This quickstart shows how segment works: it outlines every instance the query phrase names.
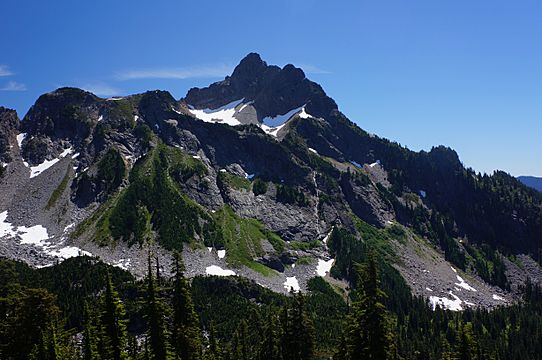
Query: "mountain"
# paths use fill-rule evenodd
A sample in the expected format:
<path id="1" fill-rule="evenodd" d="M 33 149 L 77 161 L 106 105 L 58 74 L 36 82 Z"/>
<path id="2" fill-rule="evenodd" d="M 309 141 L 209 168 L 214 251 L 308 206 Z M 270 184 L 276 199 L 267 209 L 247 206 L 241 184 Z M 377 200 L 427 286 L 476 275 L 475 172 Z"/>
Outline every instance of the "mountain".
<path id="1" fill-rule="evenodd" d="M 525 185 L 530 187 L 540 192 L 542 192 L 542 178 L 530 176 L 519 176 L 518 179 L 521 182 Z"/>
<path id="2" fill-rule="evenodd" d="M 176 100 L 166 91 L 149 91 L 141 94 L 104 99 L 77 88 L 61 88 L 41 96 L 20 122 L 15 111 L 0 108 L 0 232 L 2 255 L 39 267 L 50 266 L 60 260 L 80 255 L 91 255 L 140 277 L 146 273 L 149 250 L 159 259 L 163 273 L 171 272 L 173 251 L 182 251 L 188 275 L 241 275 L 277 292 L 287 293 L 290 288 L 306 291 L 312 278 L 321 276 L 336 287 L 347 290 L 356 284 L 356 262 L 361 262 L 374 250 L 387 266 L 385 283 L 390 287 L 400 278 L 414 294 L 428 298 L 431 303 L 455 310 L 481 306 L 489 308 L 518 301 L 525 279 L 542 282 L 539 254 L 542 243 L 542 195 L 502 171 L 484 176 L 464 166 L 455 150 L 439 145 L 428 151 L 415 152 L 365 131 L 347 118 L 319 85 L 307 79 L 303 71 L 290 64 L 281 68 L 266 63 L 254 52 L 243 59 L 230 76 L 207 87 L 190 89 L 184 98 Z"/>

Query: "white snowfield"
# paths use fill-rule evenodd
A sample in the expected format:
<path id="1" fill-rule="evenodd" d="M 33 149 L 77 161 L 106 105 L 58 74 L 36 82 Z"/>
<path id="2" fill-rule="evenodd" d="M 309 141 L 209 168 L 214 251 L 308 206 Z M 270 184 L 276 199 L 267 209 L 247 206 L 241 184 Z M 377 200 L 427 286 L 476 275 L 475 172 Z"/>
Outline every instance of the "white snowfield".
<path id="1" fill-rule="evenodd" d="M 19 150 L 22 146 L 22 143 L 26 137 L 27 135 L 27 133 L 21 133 L 16 136 L 16 137 L 19 148 Z"/>
<path id="2" fill-rule="evenodd" d="M 454 284 L 460 287 L 469 291 L 471 291 L 476 292 L 477 290 L 468 284 L 463 278 L 458 275 L 457 276 L 457 280 L 460 282 Z"/>
<path id="3" fill-rule="evenodd" d="M 327 243 L 334 229 L 334 226 L 333 226 L 327 235 L 323 238 L 322 242 L 327 246 Z"/>
<path id="4" fill-rule="evenodd" d="M 241 123 L 235 116 L 248 106 L 253 104 L 253 100 L 243 104 L 244 99 L 245 98 L 233 101 L 216 109 L 195 109 L 192 105 L 188 105 L 189 112 L 197 118 L 205 122 L 226 124 L 232 126 L 240 125 Z M 302 118 L 309 118 L 314 117 L 306 112 L 304 104 L 303 106 L 296 108 L 290 110 L 284 114 L 279 115 L 272 117 L 265 117 L 260 125 L 260 128 L 269 135 L 276 137 L 278 133 L 290 119 L 296 115 Z M 173 109 L 176 113 L 181 113 L 177 110 Z"/>
<path id="5" fill-rule="evenodd" d="M 293 290 L 294 292 L 298 292 L 300 291 L 300 287 L 297 279 L 294 275 L 293 277 L 287 277 L 285 282 L 283 284 L 286 290 L 289 291 Z"/>
<path id="6" fill-rule="evenodd" d="M 429 299 L 434 311 L 438 305 L 441 308 L 450 310 L 455 311 L 459 311 L 463 310 L 461 305 L 463 301 L 451 291 L 449 293 L 453 299 L 445 297 L 430 296 Z"/>
<path id="7" fill-rule="evenodd" d="M 225 257 L 226 255 L 226 250 L 218 250 L 217 253 L 218 257 L 221 259 Z"/>
<path id="8" fill-rule="evenodd" d="M 90 253 L 73 246 L 68 246 L 56 248 L 48 241 L 50 238 L 47 229 L 41 225 L 37 225 L 29 227 L 23 226 L 19 226 L 17 227 L 6 221 L 9 212 L 5 211 L 0 214 L 0 239 L 7 236 L 20 238 L 20 244 L 32 245 L 41 249 L 46 254 L 58 258 L 65 259 L 81 255 L 93 256 Z M 68 230 L 75 224 L 71 224 L 66 227 L 64 231 Z"/>
<path id="9" fill-rule="evenodd" d="M 192 108 L 194 107 L 189 106 L 189 111 L 195 116 L 199 119 L 206 122 L 217 123 L 224 123 L 233 126 L 242 124 L 233 116 L 236 112 L 236 107 L 241 104 L 245 100 L 244 99 L 237 100 L 216 109 L 205 109 L 199 110 Z"/>
<path id="10" fill-rule="evenodd" d="M 234 271 L 226 269 L 222 269 L 222 268 L 216 265 L 211 265 L 206 268 L 206 274 L 210 275 L 221 276 L 235 276 L 236 274 Z"/>
<path id="11" fill-rule="evenodd" d="M 92 256 L 92 254 L 77 247 L 71 246 L 67 246 L 65 247 L 48 251 L 48 254 L 55 256 L 59 258 L 65 259 L 73 257 L 85 255 L 88 256 Z"/>
<path id="12" fill-rule="evenodd" d="M 41 225 L 37 225 L 30 227 L 23 226 L 15 227 L 10 223 L 6 221 L 9 212 L 5 211 L 0 214 L 0 238 L 6 236 L 17 237 L 17 236 L 21 239 L 20 244 L 26 244 L 41 245 L 45 243 L 45 241 L 49 239 L 49 236 L 46 228 Z"/>
<path id="13" fill-rule="evenodd" d="M 279 126 L 283 125 L 291 118 L 296 114 L 301 112 L 304 108 L 304 106 L 297 108 L 291 110 L 284 114 L 275 116 L 273 117 L 265 117 L 262 121 L 263 124 L 271 128 L 275 128 Z"/>
<path id="14" fill-rule="evenodd" d="M 332 267 L 335 260 L 333 259 L 328 260 L 318 259 L 318 262 L 317 267 L 315 271 L 318 276 L 324 277 L 329 273 Z"/>
<path id="15" fill-rule="evenodd" d="M 492 297 L 494 300 L 504 301 L 506 300 L 502 297 L 496 294 L 493 294 Z"/>
<path id="16" fill-rule="evenodd" d="M 46 160 L 40 164 L 36 166 L 30 167 L 31 172 L 30 177 L 31 178 L 38 176 L 40 174 L 51 167 L 62 159 L 68 155 L 73 153 L 73 149 L 72 148 L 68 148 L 63 151 L 59 156 L 60 157 L 50 160 Z M 28 166 L 28 165 L 25 161 L 25 165 Z"/>

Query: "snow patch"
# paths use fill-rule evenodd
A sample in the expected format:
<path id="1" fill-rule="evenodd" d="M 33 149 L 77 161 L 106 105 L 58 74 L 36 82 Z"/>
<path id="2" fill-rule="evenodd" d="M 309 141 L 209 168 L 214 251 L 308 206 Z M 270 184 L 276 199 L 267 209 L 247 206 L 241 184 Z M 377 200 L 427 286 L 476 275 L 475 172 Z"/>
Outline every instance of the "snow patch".
<path id="1" fill-rule="evenodd" d="M 369 168 L 370 166 L 371 168 L 381 164 L 380 160 L 376 160 L 376 162 L 369 164 Z"/>
<path id="2" fill-rule="evenodd" d="M 16 136 L 16 137 L 19 149 L 22 147 L 22 143 L 26 137 L 27 135 L 27 133 L 21 133 Z"/>
<path id="3" fill-rule="evenodd" d="M 64 232 L 66 232 L 75 226 L 75 223 L 72 223 L 68 225 L 64 228 Z"/>
<path id="4" fill-rule="evenodd" d="M 283 124 L 277 127 L 270 127 L 264 124 L 261 124 L 261 129 L 266 133 L 274 137 L 277 137 L 278 133 L 285 125 L 286 124 Z"/>
<path id="5" fill-rule="evenodd" d="M 268 127 L 272 128 L 276 128 L 282 125 L 283 125 L 291 118 L 296 114 L 300 112 L 304 107 L 303 105 L 302 107 L 296 108 L 291 110 L 284 114 L 275 116 L 273 117 L 266 117 L 262 120 L 262 124 Z"/>
<path id="6" fill-rule="evenodd" d="M 311 118 L 316 118 L 316 117 L 311 115 L 306 112 L 305 107 L 304 105 L 301 111 L 298 115 L 299 117 L 304 119 Z"/>
<path id="7" fill-rule="evenodd" d="M 121 259 L 115 264 L 112 265 L 120 268 L 127 271 L 130 266 L 131 259 Z"/>
<path id="8" fill-rule="evenodd" d="M 425 191 L 424 190 L 420 190 L 419 193 L 422 198 L 426 198 L 427 195 Z"/>
<path id="9" fill-rule="evenodd" d="M 429 300 L 432 306 L 433 310 L 435 310 L 437 306 L 453 311 L 459 311 L 463 310 L 462 305 L 461 307 L 462 300 L 451 291 L 448 293 L 454 298 L 452 299 L 445 297 L 429 296 Z"/>
<path id="10" fill-rule="evenodd" d="M 452 271 L 455 273 L 457 273 L 457 270 L 455 268 L 451 267 Z"/>
<path id="11" fill-rule="evenodd" d="M 463 278 L 458 275 L 457 276 L 457 280 L 460 282 L 454 284 L 460 287 L 469 291 L 471 291 L 476 292 L 477 290 L 468 284 Z"/>
<path id="12" fill-rule="evenodd" d="M 431 289 L 432 288 L 426 287 L 426 290 L 430 292 L 434 291 Z"/>
<path id="13" fill-rule="evenodd" d="M 492 297 L 494 300 L 504 301 L 506 300 L 502 297 L 496 294 L 493 294 Z"/>
<path id="14" fill-rule="evenodd" d="M 283 283 L 284 287 L 287 291 L 291 291 L 298 292 L 300 291 L 300 287 L 297 279 L 294 275 L 293 277 L 287 277 L 285 282 Z"/>
<path id="15" fill-rule="evenodd" d="M 81 256 L 84 255 L 88 256 L 92 256 L 92 254 L 77 247 L 72 246 L 68 246 L 59 249 L 47 251 L 45 252 L 48 254 L 59 258 L 66 259 L 73 257 Z"/>
<path id="16" fill-rule="evenodd" d="M 236 274 L 234 271 L 226 269 L 222 269 L 221 267 L 215 265 L 211 265 L 206 268 L 206 273 L 207 275 L 224 276 L 235 276 Z"/>
<path id="17" fill-rule="evenodd" d="M 224 258 L 226 254 L 226 250 L 219 250 L 218 249 L 217 254 L 220 259 Z"/>
<path id="18" fill-rule="evenodd" d="M 223 123 L 233 126 L 242 124 L 233 116 L 236 112 L 236 107 L 244 101 L 244 97 L 243 99 L 237 100 L 216 109 L 205 109 L 199 110 L 195 109 L 191 106 L 189 106 L 189 111 L 197 118 L 205 122 L 218 123 Z"/>
<path id="19" fill-rule="evenodd" d="M 332 267 L 335 260 L 335 259 L 326 260 L 318 259 L 318 263 L 317 267 L 315 271 L 318 276 L 324 277 L 329 273 Z"/>
<path id="20" fill-rule="evenodd" d="M 73 152 L 73 148 L 68 148 L 63 151 L 59 156 L 59 157 L 52 160 L 46 160 L 40 164 L 36 166 L 30 167 L 31 172 L 30 177 L 31 178 L 38 176 L 40 174 L 51 167 L 62 159 Z"/>
<path id="21" fill-rule="evenodd" d="M 313 153 L 316 154 L 318 154 L 318 152 L 314 149 L 309 147 L 308 150 Z"/>
<path id="22" fill-rule="evenodd" d="M 327 243 L 334 229 L 334 227 L 332 227 L 328 234 L 323 238 L 322 242 L 327 245 Z"/>

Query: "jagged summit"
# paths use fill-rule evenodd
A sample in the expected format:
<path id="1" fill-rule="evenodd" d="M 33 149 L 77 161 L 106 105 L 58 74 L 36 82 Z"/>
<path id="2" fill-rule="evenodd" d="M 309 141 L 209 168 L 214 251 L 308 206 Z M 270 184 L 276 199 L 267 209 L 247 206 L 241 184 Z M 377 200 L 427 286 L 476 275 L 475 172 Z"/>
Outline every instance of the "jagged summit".
<path id="1" fill-rule="evenodd" d="M 228 109 L 231 111 L 230 118 L 230 123 L 262 123 L 270 127 L 277 127 L 302 110 L 314 117 L 326 118 L 332 111 L 337 110 L 337 105 L 324 91 L 321 86 L 307 79 L 303 70 L 290 64 L 286 65 L 282 68 L 272 65 L 268 65 L 257 53 L 250 53 L 239 63 L 230 76 L 205 88 L 191 88 L 185 98 L 180 100 L 194 110 L 203 110 L 207 114 Z M 216 119 L 224 121 L 223 114 L 216 114 Z M 281 121 L 271 120 L 281 116 Z M 212 119 L 213 115 L 206 117 Z"/>

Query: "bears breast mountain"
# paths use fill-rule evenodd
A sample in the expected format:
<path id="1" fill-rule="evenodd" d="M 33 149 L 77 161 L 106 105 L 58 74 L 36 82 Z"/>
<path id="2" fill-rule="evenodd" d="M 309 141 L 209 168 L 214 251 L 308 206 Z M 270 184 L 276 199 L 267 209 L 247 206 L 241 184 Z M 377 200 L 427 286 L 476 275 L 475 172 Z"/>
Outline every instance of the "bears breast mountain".
<path id="1" fill-rule="evenodd" d="M 483 175 L 463 166 L 456 151 L 440 145 L 428 151 L 414 152 L 394 142 L 366 132 L 342 114 L 334 100 L 294 65 L 270 66 L 253 52 L 243 59 L 230 76 L 205 88 L 193 88 L 179 101 L 164 91 L 150 91 L 142 94 L 104 99 L 77 88 L 62 88 L 40 96 L 21 121 L 15 111 L 0 107 L 0 254 L 36 267 L 46 267 L 73 256 L 90 255 L 142 277 L 146 273 L 149 250 L 158 258 L 163 272 L 171 271 L 171 252 L 182 251 L 188 275 L 243 276 L 277 292 L 305 291 L 311 278 L 322 277 L 337 289 L 347 289 L 356 281 L 355 264 L 363 261 L 369 248 L 405 280 L 413 293 L 428 298 L 431 304 L 453 310 L 514 304 L 520 297 L 520 288 L 527 278 L 541 283 L 542 195 L 503 171 Z"/>

